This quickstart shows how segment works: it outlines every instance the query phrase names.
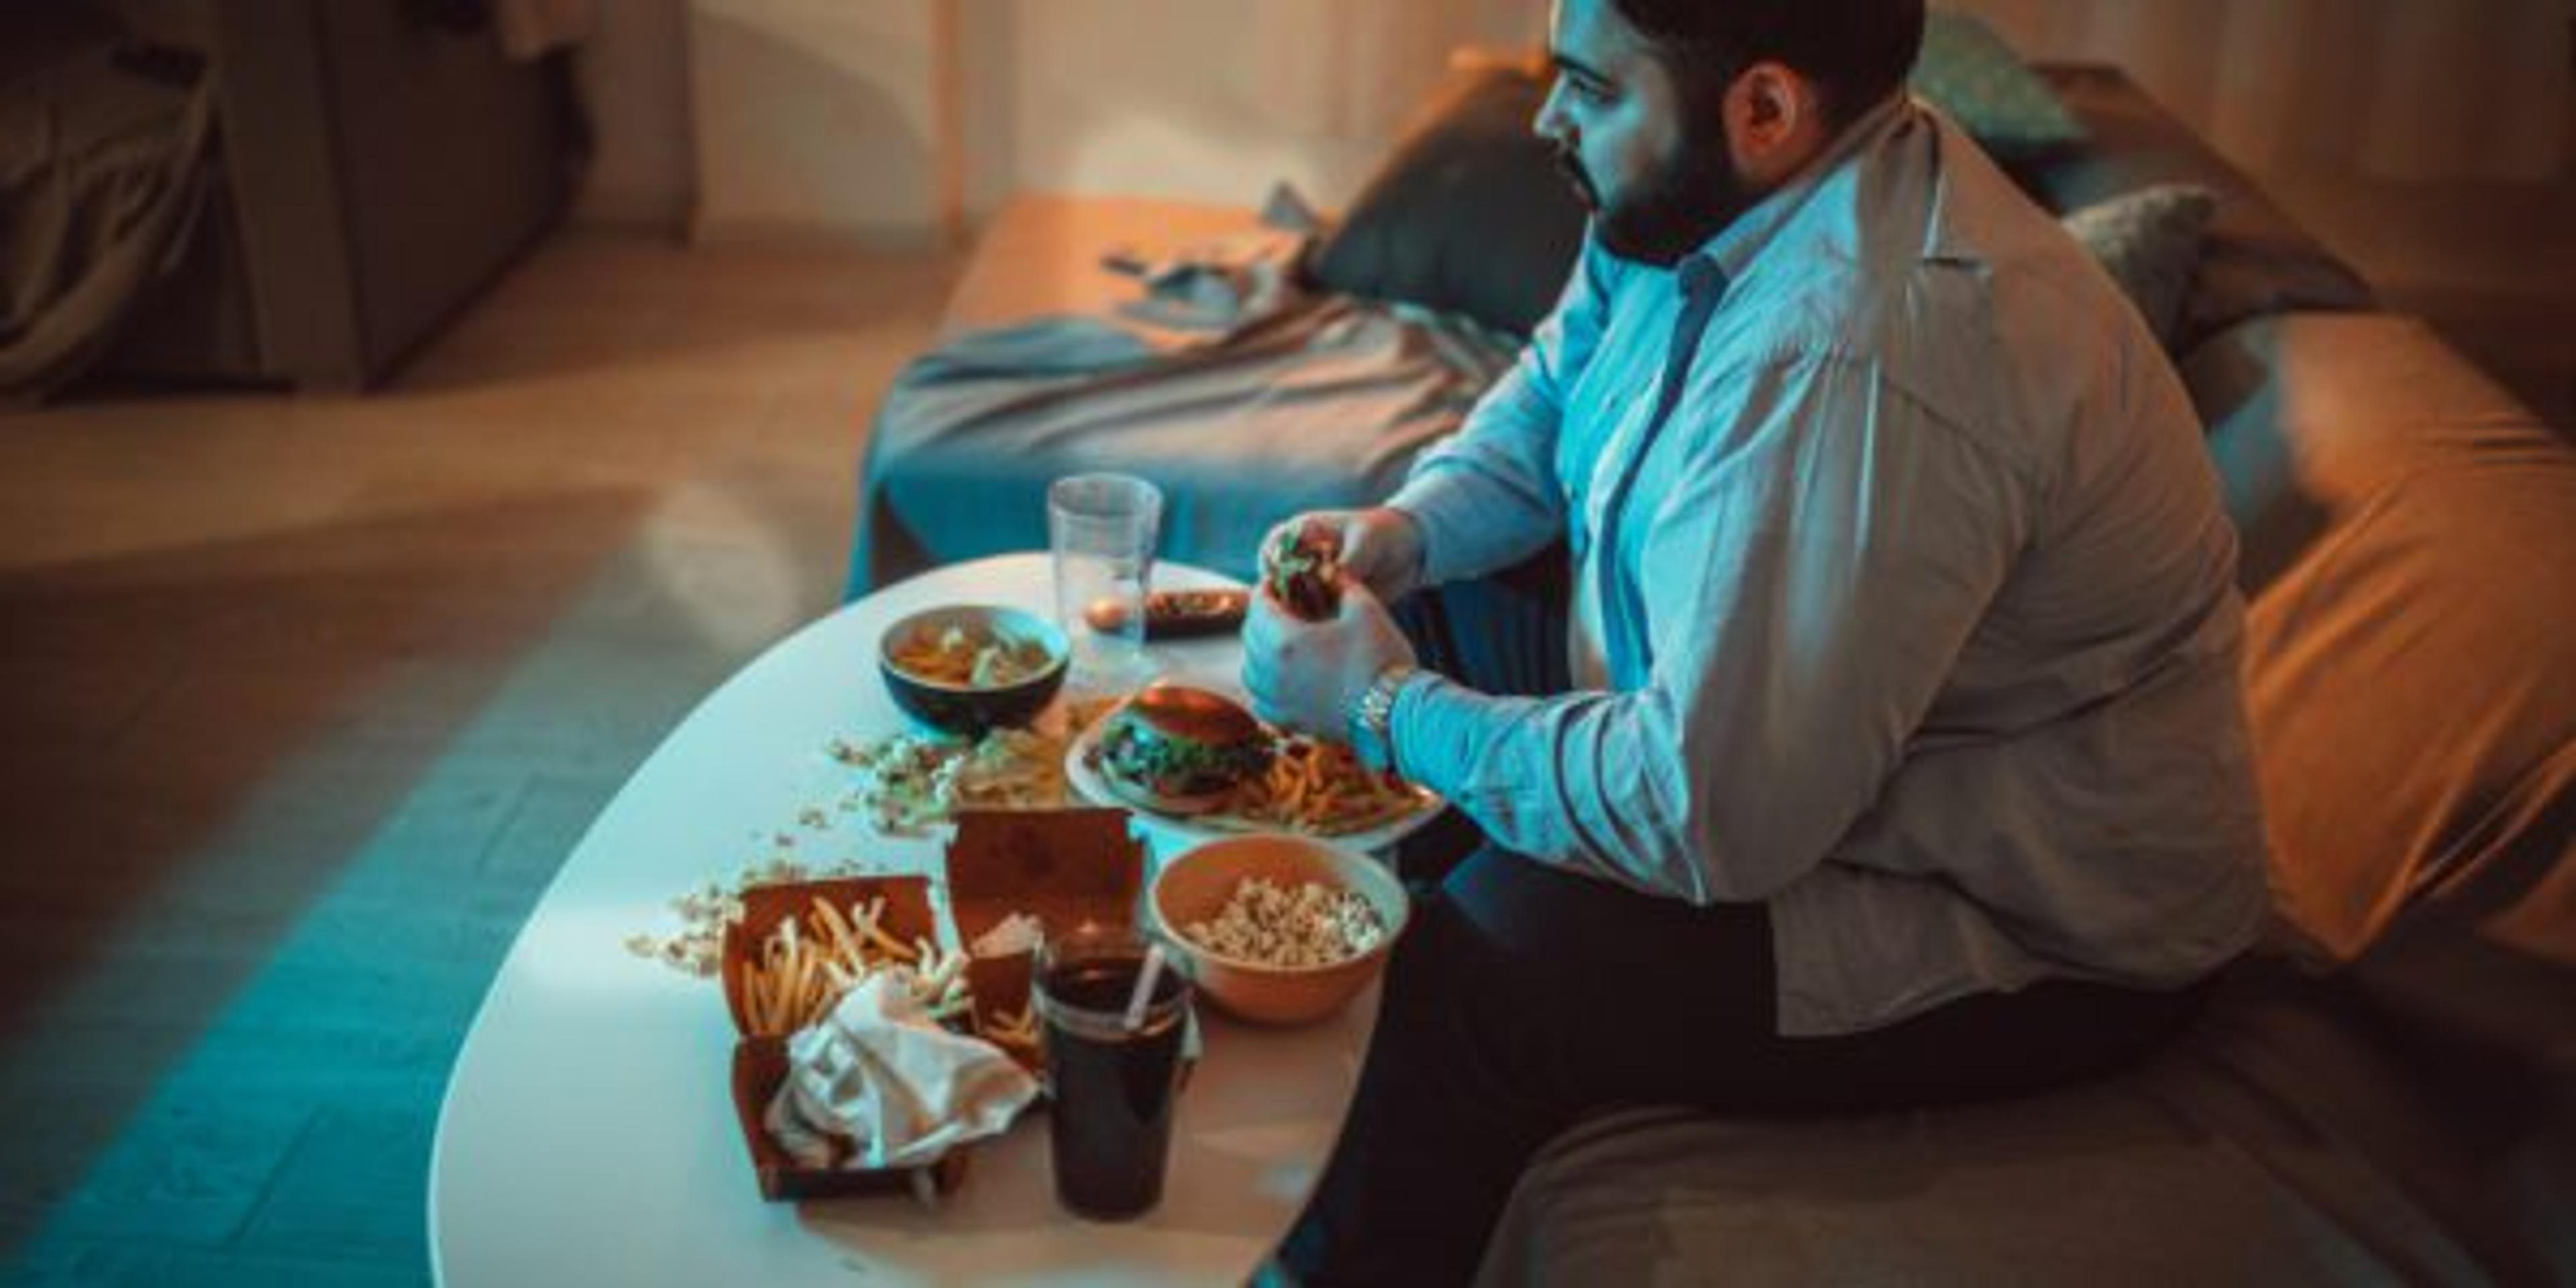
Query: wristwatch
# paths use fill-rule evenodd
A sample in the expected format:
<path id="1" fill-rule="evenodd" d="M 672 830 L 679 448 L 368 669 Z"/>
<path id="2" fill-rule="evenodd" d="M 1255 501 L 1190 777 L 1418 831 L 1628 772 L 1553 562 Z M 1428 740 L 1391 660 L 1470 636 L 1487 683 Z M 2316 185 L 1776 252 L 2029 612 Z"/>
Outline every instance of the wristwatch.
<path id="1" fill-rule="evenodd" d="M 1353 703 L 1347 719 L 1352 744 L 1363 763 L 1374 770 L 1393 771 L 1395 764 L 1391 725 L 1396 700 L 1404 683 L 1419 669 L 1406 663 L 1395 663 L 1383 668 Z"/>

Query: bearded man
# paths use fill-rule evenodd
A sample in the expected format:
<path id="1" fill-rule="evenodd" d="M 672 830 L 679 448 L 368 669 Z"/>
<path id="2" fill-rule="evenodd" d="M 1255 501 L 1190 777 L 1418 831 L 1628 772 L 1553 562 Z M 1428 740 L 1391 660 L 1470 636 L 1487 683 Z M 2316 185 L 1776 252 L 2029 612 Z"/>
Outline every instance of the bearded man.
<path id="1" fill-rule="evenodd" d="M 2262 836 L 2243 713 L 2235 543 L 2186 393 L 2144 323 L 2109 279 L 1956 128 L 1903 90 L 1923 33 L 1922 0 L 1560 0 L 1550 20 L 1557 79 L 1537 120 L 1593 211 L 1583 251 L 1557 306 L 1513 369 L 1383 508 L 1294 520 L 1338 547 L 1347 578 L 1338 615 L 1310 624 L 1264 600 L 1248 625 L 1245 682 L 1265 718 L 1336 737 L 1447 797 L 1481 831 L 1481 848 L 1420 894 L 1415 922 L 1390 961 L 1372 1045 L 1335 1155 L 1278 1261 L 1308 1284 L 1463 1281 L 1526 1160 L 1582 1114 L 1613 1105 L 1686 1104 L 1736 1116 L 1866 1112 L 2018 1094 L 2134 1063 L 2188 1018 L 2198 982 L 2249 944 L 2263 913 Z M 1562 689 L 1423 668 L 1384 604 L 1507 569 L 1560 542 L 1573 556 Z"/>

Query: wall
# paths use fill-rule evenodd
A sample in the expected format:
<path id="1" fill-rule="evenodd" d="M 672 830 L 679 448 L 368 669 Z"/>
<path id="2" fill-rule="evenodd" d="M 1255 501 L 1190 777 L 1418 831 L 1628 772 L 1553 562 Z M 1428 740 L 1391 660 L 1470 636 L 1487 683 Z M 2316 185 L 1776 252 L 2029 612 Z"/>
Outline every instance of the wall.
<path id="1" fill-rule="evenodd" d="M 2531 183 L 2567 180 L 2576 161 L 2576 64 L 2570 50 L 2576 7 L 2563 0 L 1958 0 L 1953 6 L 1983 16 L 2028 57 L 2118 63 L 2167 106 L 2239 163 L 2257 170 L 2328 171 L 2391 181 L 2482 180 Z"/>
<path id="2" fill-rule="evenodd" d="M 934 0 L 688 0 L 689 91 L 696 161 L 692 228 L 700 239 L 827 235 L 893 243 L 921 242 L 932 236 L 935 210 Z"/>
<path id="3" fill-rule="evenodd" d="M 1452 44 L 1535 40 L 1543 28 L 1544 6 L 1524 0 L 745 0 L 603 0 L 582 67 L 601 138 L 581 217 L 594 223 L 688 226 L 703 238 L 834 235 L 911 245 L 935 232 L 941 203 L 936 155 L 941 108 L 933 58 L 937 12 L 949 5 L 958 30 L 961 196 L 972 213 L 988 212 L 1017 191 L 1132 192 L 1232 203 L 1254 202 L 1282 178 L 1329 202 L 1345 199 L 1440 73 Z"/>
<path id="4" fill-rule="evenodd" d="M 937 12 L 948 5 L 959 31 L 958 182 L 969 211 L 988 211 L 1016 191 L 1119 192 L 1248 204 L 1284 178 L 1329 205 L 1348 198 L 1457 43 L 1532 41 L 1543 32 L 1546 0 L 604 0 L 588 69 L 601 120 L 601 157 L 585 215 L 672 219 L 694 196 L 698 231 L 714 237 L 828 233 L 917 244 L 936 229 L 940 207 L 941 100 L 933 63 Z M 2576 147 L 2568 0 L 1959 0 L 2033 57 L 2116 61 L 2234 158 L 2256 171 L 2317 170 L 2398 181 L 2566 182 Z"/>
<path id="5" fill-rule="evenodd" d="M 608 0 L 594 9 L 594 32 L 576 59 L 578 75 L 595 125 L 595 151 L 575 217 L 587 223 L 625 227 L 680 228 L 687 216 L 694 188 L 695 161 L 688 85 L 689 52 L 687 0 Z"/>
<path id="6" fill-rule="evenodd" d="M 1544 9 L 1522 0 L 981 0 L 966 11 L 970 198 L 982 210 L 1014 190 L 1137 193 L 1239 204 L 1258 202 L 1274 182 L 1285 180 L 1327 203 L 1347 199 L 1443 71 L 1449 49 L 1463 42 L 1531 40 L 1542 30 Z"/>

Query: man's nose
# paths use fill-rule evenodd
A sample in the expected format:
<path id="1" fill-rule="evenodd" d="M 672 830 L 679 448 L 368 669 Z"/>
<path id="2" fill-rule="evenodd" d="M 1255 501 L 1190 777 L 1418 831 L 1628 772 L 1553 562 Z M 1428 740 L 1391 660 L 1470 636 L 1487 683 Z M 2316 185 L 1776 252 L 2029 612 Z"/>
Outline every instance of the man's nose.
<path id="1" fill-rule="evenodd" d="M 1531 128 L 1536 135 L 1562 146 L 1570 147 L 1572 143 L 1572 126 L 1563 109 L 1564 79 L 1559 76 L 1552 84 L 1531 124 Z"/>

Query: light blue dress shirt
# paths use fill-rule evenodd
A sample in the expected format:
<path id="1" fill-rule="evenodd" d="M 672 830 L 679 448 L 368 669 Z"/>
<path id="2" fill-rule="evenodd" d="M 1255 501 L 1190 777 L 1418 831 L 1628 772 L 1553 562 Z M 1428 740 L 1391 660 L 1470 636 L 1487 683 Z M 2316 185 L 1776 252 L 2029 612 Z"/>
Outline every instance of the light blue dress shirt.
<path id="1" fill-rule="evenodd" d="M 1393 502 L 1420 521 L 1431 583 L 1495 571 L 1566 536 L 1577 557 L 1577 672 L 1594 649 L 1601 686 L 1545 699 L 1496 698 L 1426 675 L 1402 687 L 1391 723 L 1399 768 L 1453 800 L 1499 844 L 1533 859 L 1694 902 L 1766 901 L 1774 924 L 1781 1031 L 1810 1036 L 1874 1028 L 1969 993 L 2060 975 L 2164 987 L 2196 979 L 2250 943 L 2265 908 L 2262 835 L 2238 674 L 2242 605 L 2233 584 L 2236 546 L 2194 414 L 2171 366 L 2115 285 L 1956 128 L 1916 102 L 1893 100 L 1850 128 L 1826 156 L 1670 271 L 1620 261 L 1589 241 L 1555 312 L 1458 433 L 1425 454 Z"/>

